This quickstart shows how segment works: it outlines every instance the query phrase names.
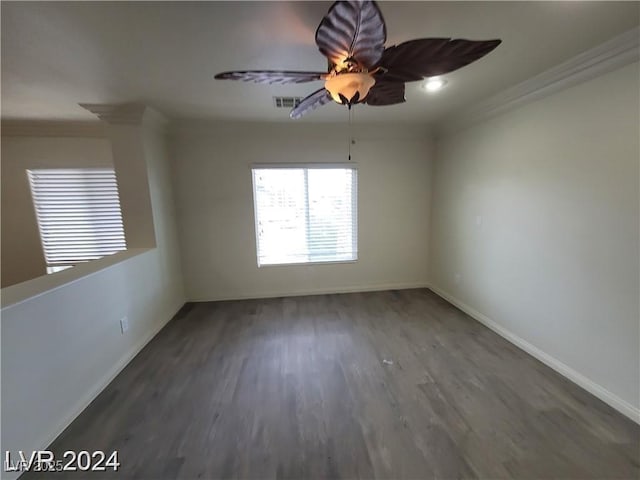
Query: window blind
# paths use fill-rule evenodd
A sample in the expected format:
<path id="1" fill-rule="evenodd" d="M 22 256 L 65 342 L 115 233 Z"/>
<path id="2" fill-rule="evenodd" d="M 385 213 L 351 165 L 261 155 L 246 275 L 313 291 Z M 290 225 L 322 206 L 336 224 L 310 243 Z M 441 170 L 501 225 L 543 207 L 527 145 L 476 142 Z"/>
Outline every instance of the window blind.
<path id="1" fill-rule="evenodd" d="M 27 171 L 44 253 L 45 259 L 50 271 L 57 271 L 63 267 L 100 258 L 126 249 L 126 245 L 115 173 L 113 169 L 105 168 L 84 168 L 80 169 L 39 169 Z"/>
<path id="2" fill-rule="evenodd" d="M 315 167 L 253 167 L 253 178 L 257 247 L 258 265 L 288 264 L 321 262 L 352 261 L 357 260 L 357 171 L 354 166 L 333 168 L 324 165 Z"/>

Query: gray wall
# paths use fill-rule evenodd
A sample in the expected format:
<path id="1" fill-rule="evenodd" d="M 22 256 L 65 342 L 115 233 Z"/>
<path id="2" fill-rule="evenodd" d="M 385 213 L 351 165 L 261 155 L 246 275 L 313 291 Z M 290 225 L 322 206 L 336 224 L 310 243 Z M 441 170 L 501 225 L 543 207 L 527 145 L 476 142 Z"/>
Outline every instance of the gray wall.
<path id="1" fill-rule="evenodd" d="M 344 125 L 266 124 L 230 124 L 196 125 L 190 124 L 179 129 L 172 142 L 172 154 L 186 295 L 191 300 L 209 300 L 424 286 L 427 282 L 427 265 L 431 172 L 431 145 L 423 130 L 410 130 L 397 127 L 363 127 L 356 131 L 352 159 L 358 166 L 358 218 L 359 258 L 357 263 L 342 264 L 257 267 L 252 185 L 250 165 L 255 163 L 308 162 L 347 162 L 348 133 Z"/>
<path id="2" fill-rule="evenodd" d="M 31 451 L 46 448 L 55 438 L 165 324 L 184 303 L 169 164 L 163 137 L 158 132 L 146 131 L 141 136 L 145 146 L 145 159 L 155 234 L 155 248 L 129 250 L 60 272 L 2 289 L 1 333 L 2 345 L 2 448 L 16 456 L 18 450 Z M 121 335 L 120 318 L 127 316 L 130 330 Z M 8 298 L 20 298 L 24 300 L 9 304 Z M 117 175 L 128 175 L 125 165 Z"/>
<path id="3" fill-rule="evenodd" d="M 42 248 L 26 170 L 40 168 L 113 167 L 110 144 L 106 139 L 102 138 L 2 136 L 1 145 L 2 160 L 1 165 L 1 189 L 2 201 L 1 230 L 2 234 L 1 243 L 1 285 L 4 287 L 32 279 L 46 274 L 46 265 Z"/>
<path id="4" fill-rule="evenodd" d="M 525 348 L 618 408 L 637 417 L 640 405 L 639 248 L 639 119 L 638 64 L 636 63 L 525 106 L 437 142 L 431 232 L 431 282 L 435 289 L 466 309 L 475 312 Z"/>

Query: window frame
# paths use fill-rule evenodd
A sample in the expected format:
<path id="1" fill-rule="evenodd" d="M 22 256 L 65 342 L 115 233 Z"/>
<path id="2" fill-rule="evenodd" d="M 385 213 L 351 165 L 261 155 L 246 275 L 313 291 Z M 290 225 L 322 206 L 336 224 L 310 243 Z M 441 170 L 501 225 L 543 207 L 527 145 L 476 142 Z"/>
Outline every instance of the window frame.
<path id="1" fill-rule="evenodd" d="M 358 262 L 359 258 L 358 243 L 359 236 L 358 227 L 358 164 L 353 162 L 292 163 L 254 163 L 249 166 L 252 184 L 253 208 L 255 240 L 255 251 L 257 268 L 274 267 L 309 266 L 329 265 L 342 264 L 352 264 Z M 333 260 L 301 262 L 260 264 L 259 248 L 258 209 L 256 194 L 256 188 L 254 171 L 261 169 L 348 169 L 353 170 L 352 185 L 352 202 L 354 214 L 351 219 L 352 225 L 352 249 L 355 258 L 347 260 Z M 308 216 L 308 207 L 306 213 Z"/>

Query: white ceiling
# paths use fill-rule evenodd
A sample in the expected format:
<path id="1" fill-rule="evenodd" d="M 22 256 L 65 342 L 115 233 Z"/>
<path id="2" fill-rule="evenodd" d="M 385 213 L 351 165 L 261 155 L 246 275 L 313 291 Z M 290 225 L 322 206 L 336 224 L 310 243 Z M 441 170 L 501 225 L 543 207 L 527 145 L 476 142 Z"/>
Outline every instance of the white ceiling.
<path id="1" fill-rule="evenodd" d="M 273 108 L 273 95 L 303 96 L 323 86 L 320 82 L 285 86 L 267 86 L 212 79 L 221 70 L 250 69 L 326 70 L 326 61 L 314 44 L 314 32 L 331 2 L 108 2 L 46 3 L 2 1 L 1 5 L 2 119 L 79 120 L 95 118 L 77 103 L 145 102 L 174 119 L 191 118 L 266 121 L 289 121 L 287 110 Z M 353 116 L 358 122 L 431 123 L 543 71 L 638 25 L 640 16 L 639 2 L 569 2 L 379 2 L 387 23 L 388 45 L 419 37 L 450 37 L 474 39 L 502 38 L 503 44 L 483 59 L 448 75 L 448 87 L 437 94 L 426 94 L 417 83 L 407 84 L 406 104 L 387 107 L 357 106 Z M 302 122 L 345 120 L 346 109 L 333 103 L 305 117 Z"/>

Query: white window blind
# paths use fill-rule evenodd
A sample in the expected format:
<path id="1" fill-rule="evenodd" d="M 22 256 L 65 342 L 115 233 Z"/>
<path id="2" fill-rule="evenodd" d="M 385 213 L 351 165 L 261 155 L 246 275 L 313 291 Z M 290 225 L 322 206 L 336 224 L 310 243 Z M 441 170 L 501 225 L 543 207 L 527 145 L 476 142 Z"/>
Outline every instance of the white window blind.
<path id="1" fill-rule="evenodd" d="M 252 169 L 254 194 L 258 265 L 351 261 L 357 260 L 357 171 L 354 166 L 317 165 L 296 167 L 286 166 L 256 166 Z"/>
<path id="2" fill-rule="evenodd" d="M 76 264 L 100 258 L 126 249 L 126 245 L 115 173 L 113 169 L 105 168 L 83 168 L 81 169 L 40 169 L 27 171 L 43 248 L 48 270 L 51 273 Z"/>

